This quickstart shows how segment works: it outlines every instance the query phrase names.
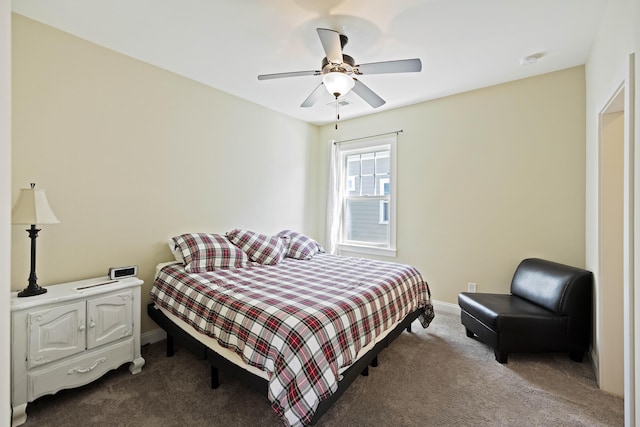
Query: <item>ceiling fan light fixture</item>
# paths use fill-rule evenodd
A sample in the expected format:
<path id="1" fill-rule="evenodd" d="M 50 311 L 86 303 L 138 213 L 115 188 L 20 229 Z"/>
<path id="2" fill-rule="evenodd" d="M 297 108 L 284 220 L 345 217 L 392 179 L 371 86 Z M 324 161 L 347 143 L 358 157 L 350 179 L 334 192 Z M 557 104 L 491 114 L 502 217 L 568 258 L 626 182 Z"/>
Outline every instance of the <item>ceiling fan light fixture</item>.
<path id="1" fill-rule="evenodd" d="M 354 79 L 350 76 L 342 72 L 335 71 L 324 74 L 322 79 L 325 86 L 328 92 L 336 98 L 346 94 L 353 88 L 355 84 Z"/>

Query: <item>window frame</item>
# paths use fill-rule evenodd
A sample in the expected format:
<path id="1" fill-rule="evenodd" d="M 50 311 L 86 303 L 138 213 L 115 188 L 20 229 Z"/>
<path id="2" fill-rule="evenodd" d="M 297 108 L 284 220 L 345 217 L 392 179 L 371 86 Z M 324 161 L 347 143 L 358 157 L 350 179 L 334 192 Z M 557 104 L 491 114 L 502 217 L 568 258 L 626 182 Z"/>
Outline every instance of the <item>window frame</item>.
<path id="1" fill-rule="evenodd" d="M 391 257 L 396 257 L 396 248 L 397 198 L 396 194 L 397 182 L 397 136 L 393 135 L 379 138 L 338 145 L 340 167 L 339 171 L 340 181 L 343 191 L 339 191 L 340 217 L 340 223 L 337 246 L 339 255 L 375 255 Z M 376 151 L 389 150 L 389 178 L 388 217 L 388 242 L 384 244 L 366 244 L 362 242 L 345 240 L 344 230 L 347 200 L 351 200 L 355 198 L 346 194 L 348 174 L 347 157 L 351 155 Z M 357 196 L 371 200 L 379 200 L 382 210 L 382 203 L 387 201 L 385 195 L 376 194 L 368 196 Z M 382 221 L 382 211 L 380 211 L 380 218 Z"/>

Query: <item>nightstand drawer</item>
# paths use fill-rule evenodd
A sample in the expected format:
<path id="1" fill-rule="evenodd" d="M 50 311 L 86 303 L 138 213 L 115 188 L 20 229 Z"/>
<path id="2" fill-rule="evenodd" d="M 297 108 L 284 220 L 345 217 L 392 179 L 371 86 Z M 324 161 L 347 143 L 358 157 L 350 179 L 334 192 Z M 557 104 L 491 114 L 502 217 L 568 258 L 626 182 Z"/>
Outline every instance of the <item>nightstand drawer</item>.
<path id="1" fill-rule="evenodd" d="M 27 391 L 28 401 L 32 401 L 42 395 L 55 393 L 62 389 L 85 385 L 97 379 L 110 370 L 118 367 L 134 358 L 134 340 L 130 339 L 119 343 L 102 348 L 98 351 L 87 353 L 70 361 L 61 364 L 53 363 L 44 366 L 40 369 L 34 370 L 27 373 Z"/>

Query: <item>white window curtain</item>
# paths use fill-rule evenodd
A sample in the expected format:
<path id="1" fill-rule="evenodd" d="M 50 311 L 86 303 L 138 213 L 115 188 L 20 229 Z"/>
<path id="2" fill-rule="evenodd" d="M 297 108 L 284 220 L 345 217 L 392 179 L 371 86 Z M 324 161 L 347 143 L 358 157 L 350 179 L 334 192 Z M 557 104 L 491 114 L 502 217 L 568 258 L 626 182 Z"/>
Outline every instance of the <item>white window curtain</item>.
<path id="1" fill-rule="evenodd" d="M 339 238 L 342 210 L 342 203 L 339 202 L 342 200 L 342 190 L 341 180 L 342 168 L 340 164 L 340 151 L 334 140 L 329 140 L 330 161 L 329 182 L 327 196 L 327 213 L 326 236 L 326 251 L 331 254 L 337 254 Z"/>

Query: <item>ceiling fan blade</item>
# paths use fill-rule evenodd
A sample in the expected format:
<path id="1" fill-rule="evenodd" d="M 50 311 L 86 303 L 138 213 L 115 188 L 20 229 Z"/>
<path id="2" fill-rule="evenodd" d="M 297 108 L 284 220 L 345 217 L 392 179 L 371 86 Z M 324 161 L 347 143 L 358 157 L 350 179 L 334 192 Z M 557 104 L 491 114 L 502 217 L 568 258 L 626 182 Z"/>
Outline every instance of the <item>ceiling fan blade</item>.
<path id="1" fill-rule="evenodd" d="M 337 31 L 326 29 L 321 28 L 317 28 L 317 31 L 328 61 L 334 64 L 342 64 L 343 62 L 342 47 L 340 39 L 340 35 Z"/>
<path id="2" fill-rule="evenodd" d="M 258 75 L 258 80 L 264 80 L 281 78 L 292 77 L 305 76 L 309 76 L 320 75 L 322 71 L 312 70 L 307 71 L 289 72 L 280 73 Z"/>
<path id="3" fill-rule="evenodd" d="M 360 73 L 365 75 L 387 73 L 417 72 L 421 71 L 422 67 L 421 61 L 418 57 L 414 59 L 387 61 L 363 64 L 359 64 L 357 67 Z"/>
<path id="4" fill-rule="evenodd" d="M 324 84 L 321 82 L 312 92 L 305 100 L 301 105 L 301 107 L 310 107 L 314 105 L 326 91 L 325 87 L 324 89 Z"/>
<path id="5" fill-rule="evenodd" d="M 354 78 L 355 85 L 352 90 L 354 92 L 370 105 L 374 108 L 382 106 L 386 101 L 379 96 L 368 87 L 358 80 Z"/>

